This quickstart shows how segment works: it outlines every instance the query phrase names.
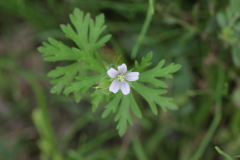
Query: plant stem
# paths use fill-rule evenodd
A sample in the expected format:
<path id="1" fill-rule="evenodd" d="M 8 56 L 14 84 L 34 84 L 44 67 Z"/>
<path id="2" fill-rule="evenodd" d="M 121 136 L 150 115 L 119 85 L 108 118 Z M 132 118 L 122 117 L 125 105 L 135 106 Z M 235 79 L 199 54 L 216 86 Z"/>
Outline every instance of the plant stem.
<path id="1" fill-rule="evenodd" d="M 216 103 L 216 109 L 215 116 L 211 124 L 209 129 L 208 130 L 208 131 L 198 149 L 191 159 L 192 160 L 199 160 L 204 152 L 206 148 L 213 136 L 221 119 L 221 99 L 218 99 Z"/>
<path id="2" fill-rule="evenodd" d="M 217 83 L 217 87 L 215 92 L 216 96 L 216 104 L 215 115 L 213 120 L 204 138 L 199 147 L 195 153 L 190 160 L 199 160 L 203 154 L 207 147 L 215 132 L 221 120 L 222 98 L 222 89 L 224 81 L 223 74 L 219 68 L 218 80 L 219 79 Z"/>
<path id="3" fill-rule="evenodd" d="M 143 26 L 139 35 L 137 41 L 134 46 L 131 54 L 131 58 L 135 59 L 137 55 L 138 49 L 139 51 L 140 45 L 141 45 L 144 38 L 149 27 L 150 23 L 152 19 L 152 17 L 154 14 L 154 0 L 149 0 L 149 5 L 145 21 L 144 22 Z"/>

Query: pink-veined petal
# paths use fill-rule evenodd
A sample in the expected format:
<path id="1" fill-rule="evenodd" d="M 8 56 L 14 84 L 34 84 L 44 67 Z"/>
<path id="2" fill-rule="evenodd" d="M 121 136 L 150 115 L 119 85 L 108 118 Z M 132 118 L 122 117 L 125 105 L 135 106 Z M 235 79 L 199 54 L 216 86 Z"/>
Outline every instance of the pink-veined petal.
<path id="1" fill-rule="evenodd" d="M 107 71 L 107 74 L 112 78 L 117 78 L 115 77 L 119 74 L 118 73 L 115 69 L 111 68 Z"/>
<path id="2" fill-rule="evenodd" d="M 130 93 L 130 88 L 129 84 L 125 81 L 126 82 L 121 82 L 121 88 L 120 88 L 123 94 L 126 95 Z"/>
<path id="3" fill-rule="evenodd" d="M 123 63 L 121 66 L 118 66 L 118 73 L 123 73 L 123 74 L 127 72 L 127 68 L 126 64 Z"/>
<path id="4" fill-rule="evenodd" d="M 135 81 L 139 79 L 139 72 L 130 72 L 125 74 L 126 80 L 131 81 Z"/>
<path id="5" fill-rule="evenodd" d="M 111 84 L 109 88 L 109 92 L 110 91 L 114 93 L 117 93 L 118 91 L 121 87 L 121 82 L 119 82 L 119 81 L 115 79 Z"/>

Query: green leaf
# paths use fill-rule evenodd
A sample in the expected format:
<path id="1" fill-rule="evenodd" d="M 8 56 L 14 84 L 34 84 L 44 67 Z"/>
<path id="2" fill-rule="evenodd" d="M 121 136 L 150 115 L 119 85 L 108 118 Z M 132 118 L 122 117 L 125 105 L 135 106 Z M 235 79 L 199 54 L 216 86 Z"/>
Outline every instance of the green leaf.
<path id="1" fill-rule="evenodd" d="M 85 62 L 81 67 L 88 70 L 92 70 L 100 73 L 103 73 L 105 70 L 104 66 L 102 66 L 102 64 L 98 61 L 97 60 L 93 55 L 89 55 L 76 48 L 73 48 L 73 52 L 80 56 L 81 57 L 81 61 Z"/>
<path id="2" fill-rule="evenodd" d="M 129 109 L 130 102 L 129 99 L 129 95 L 127 96 L 123 96 L 119 110 L 117 113 L 116 118 L 115 116 L 115 121 L 118 121 L 117 128 L 120 136 L 123 136 L 125 134 L 127 127 L 127 122 L 132 125 L 132 120 Z"/>
<path id="3" fill-rule="evenodd" d="M 64 94 L 68 95 L 69 94 L 73 92 L 74 93 L 74 97 L 76 101 L 76 102 L 80 102 L 81 99 L 83 94 L 93 86 L 102 76 L 100 75 L 96 76 L 88 77 L 83 77 L 79 76 L 77 77 L 75 82 L 71 83 L 70 86 L 69 86 L 64 90 Z"/>
<path id="4" fill-rule="evenodd" d="M 227 157 L 227 160 L 233 160 L 229 155 L 222 151 L 219 147 L 215 146 L 215 148 L 219 154 L 223 155 L 226 159 Z"/>
<path id="5" fill-rule="evenodd" d="M 75 92 L 80 91 L 81 94 L 85 93 L 86 91 L 98 81 L 99 81 L 102 76 L 103 75 L 99 75 L 97 76 L 86 77 L 82 77 L 80 76 L 76 77 L 76 81 L 70 84 L 70 86 L 69 86 L 64 90 L 64 94 L 68 94 L 67 95 L 72 92 Z"/>
<path id="6" fill-rule="evenodd" d="M 77 74 L 80 68 L 80 67 L 79 63 L 75 63 L 65 67 L 58 67 L 50 72 L 49 72 L 48 76 L 54 78 L 60 77 L 60 78 L 52 80 L 51 82 L 54 84 L 55 84 L 51 90 L 52 93 L 60 94 L 64 88 L 70 84 Z"/>
<path id="7" fill-rule="evenodd" d="M 141 118 L 142 116 L 141 112 L 138 107 L 136 102 L 131 92 L 129 95 L 124 95 L 121 93 L 117 93 L 117 94 L 109 103 L 105 108 L 106 108 L 102 115 L 102 119 L 103 118 L 107 117 L 110 113 L 112 110 L 112 112 L 116 112 L 115 121 L 118 121 L 117 128 L 120 136 L 122 136 L 125 134 L 127 127 L 127 123 L 132 124 L 132 119 L 130 109 L 131 108 L 133 112 L 137 117 Z M 118 108 L 119 103 L 120 103 L 120 106 Z M 120 102 L 121 101 L 121 104 Z"/>
<path id="8" fill-rule="evenodd" d="M 134 86 L 136 90 L 148 103 L 152 111 L 156 116 L 158 112 L 157 109 L 156 104 L 158 104 L 164 110 L 162 111 L 166 111 L 167 108 L 172 109 L 177 109 L 177 106 L 171 101 L 173 101 L 172 98 L 171 98 L 160 96 L 168 92 L 164 89 L 152 89 L 143 85 L 139 83 L 135 83 Z"/>
<path id="9" fill-rule="evenodd" d="M 74 97 L 76 102 L 80 102 L 83 97 L 82 92 L 81 94 L 81 90 L 76 91 L 74 93 Z"/>
<path id="10" fill-rule="evenodd" d="M 179 65 L 171 64 L 166 67 L 162 68 L 165 62 L 164 60 L 163 60 L 159 62 L 157 66 L 152 69 L 151 69 L 140 74 L 139 82 L 145 82 L 150 83 L 155 86 L 158 87 L 166 88 L 168 87 L 166 83 L 165 82 L 158 79 L 156 78 L 164 77 L 169 78 L 173 78 L 171 74 L 169 73 L 173 73 L 180 69 L 182 67 Z"/>
<path id="11" fill-rule="evenodd" d="M 92 111 L 95 112 L 97 110 L 99 103 L 103 101 L 104 99 L 104 94 L 103 93 L 99 91 L 95 91 L 92 95 L 91 93 L 91 97 L 94 97 L 92 101 L 91 100 L 92 106 Z"/>
<path id="12" fill-rule="evenodd" d="M 139 65 L 138 61 L 135 61 L 135 69 L 140 72 L 141 71 L 142 71 L 146 68 L 152 64 L 150 61 L 152 58 L 152 52 L 151 52 L 149 53 L 148 53 L 146 57 L 143 57 L 140 64 Z"/>
<path id="13" fill-rule="evenodd" d="M 110 113 L 111 112 L 115 112 L 120 101 L 123 95 L 121 94 L 123 93 L 117 93 L 116 96 L 104 107 L 106 108 L 102 115 L 102 118 L 106 118 Z"/>
<path id="14" fill-rule="evenodd" d="M 79 56 L 72 51 L 73 50 L 61 42 L 56 40 L 52 38 L 48 38 L 49 44 L 44 42 L 43 45 L 44 46 L 39 47 L 38 50 L 39 52 L 43 53 L 44 59 L 46 61 L 51 61 L 56 62 L 54 61 L 71 60 L 76 60 L 80 59 L 80 56 Z"/>
<path id="15" fill-rule="evenodd" d="M 67 25 L 61 25 L 61 27 L 66 36 L 74 41 L 78 46 L 78 47 L 84 51 L 89 54 L 93 54 L 98 48 L 104 46 L 107 41 L 111 38 L 111 35 L 106 35 L 101 38 L 100 37 L 100 36 L 106 28 L 104 24 L 104 15 L 102 14 L 96 17 L 95 23 L 90 17 L 90 15 L 88 12 L 86 15 L 81 11 L 77 8 L 75 8 L 73 14 L 70 15 L 71 22 L 76 30 L 76 32 L 69 24 Z"/>
<path id="16" fill-rule="evenodd" d="M 142 114 L 133 96 L 131 92 L 128 97 L 129 97 L 130 105 L 131 108 L 133 112 L 138 118 L 142 118 Z"/>
<path id="17" fill-rule="evenodd" d="M 104 18 L 103 14 L 96 17 L 95 21 L 90 18 L 90 14 L 88 12 L 85 16 L 84 13 L 78 9 L 75 9 L 73 13 L 69 16 L 74 27 L 74 29 L 69 25 L 61 25 L 62 30 L 66 35 L 68 37 L 76 43 L 79 48 L 71 48 L 61 42 L 51 38 L 47 39 L 49 43 L 44 42 L 42 46 L 38 48 L 39 52 L 43 53 L 44 60 L 53 62 L 58 61 L 70 61 L 73 63 L 63 67 L 58 67 L 47 75 L 54 79 L 51 81 L 54 85 L 50 92 L 60 94 L 64 90 L 65 95 L 73 92 L 77 102 L 82 98 L 81 94 L 85 93 L 91 86 L 98 82 L 100 76 L 91 76 L 89 71 L 94 71 L 100 73 L 105 73 L 106 69 L 102 61 L 100 56 L 98 54 L 94 54 L 99 47 L 104 46 L 106 42 L 110 39 L 111 35 L 106 35 L 101 37 L 102 33 L 105 31 L 106 27 L 104 24 Z M 88 75 L 90 77 L 81 77 Z M 75 82 L 76 75 L 78 77 Z"/>

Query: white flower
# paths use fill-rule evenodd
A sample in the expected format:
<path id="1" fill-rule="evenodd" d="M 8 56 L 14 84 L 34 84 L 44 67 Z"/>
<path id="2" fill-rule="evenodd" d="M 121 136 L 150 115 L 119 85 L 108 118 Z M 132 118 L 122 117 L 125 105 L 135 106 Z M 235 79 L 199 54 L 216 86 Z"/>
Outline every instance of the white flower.
<path id="1" fill-rule="evenodd" d="M 130 93 L 130 87 L 127 81 L 135 81 L 139 79 L 139 72 L 133 72 L 125 73 L 127 72 L 127 68 L 126 64 L 123 63 L 121 66 L 118 66 L 118 71 L 114 70 L 116 69 L 110 68 L 107 72 L 107 73 L 110 77 L 115 79 L 111 84 L 109 88 L 109 92 L 110 91 L 114 93 L 117 93 L 120 88 L 122 92 L 125 96 L 126 95 Z"/>

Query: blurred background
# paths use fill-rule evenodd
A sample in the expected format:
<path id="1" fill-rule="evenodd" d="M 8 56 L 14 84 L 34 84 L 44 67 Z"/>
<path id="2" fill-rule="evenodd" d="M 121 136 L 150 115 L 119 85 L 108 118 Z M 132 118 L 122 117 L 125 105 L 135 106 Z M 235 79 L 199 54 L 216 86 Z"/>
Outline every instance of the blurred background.
<path id="1" fill-rule="evenodd" d="M 62 63 L 52 63 L 44 62 L 41 54 L 36 50 L 49 36 L 69 44 L 73 44 L 61 31 L 59 25 L 69 23 L 69 15 L 76 6 L 85 12 L 90 12 L 93 17 L 104 12 L 108 32 L 112 34 L 111 40 L 100 52 L 106 61 L 111 61 L 114 55 L 120 54 L 130 63 L 135 61 L 130 58 L 130 54 L 143 25 L 149 4 L 148 0 L 31 0 L 0 0 L 0 160 L 45 160 L 49 159 L 60 160 L 136 160 L 221 160 L 226 159 L 216 151 L 214 147 L 218 146 L 232 157 L 240 155 L 240 88 L 239 84 L 240 50 L 240 0 L 234 0 L 219 1 L 215 0 L 156 0 L 154 4 L 155 12 L 148 30 L 137 56 L 138 61 L 149 52 L 153 52 L 153 64 L 156 65 L 160 60 L 165 59 L 167 64 L 174 62 L 182 65 L 181 70 L 174 74 L 174 80 L 166 80 L 170 86 L 168 96 L 172 96 L 180 108 L 175 111 L 163 112 L 159 109 L 159 115 L 155 117 L 148 106 L 141 108 L 143 119 L 135 119 L 135 125 L 129 128 L 124 137 L 119 137 L 113 121 L 113 115 L 105 119 L 100 118 L 103 108 L 99 108 L 94 114 L 91 110 L 90 95 L 85 95 L 81 103 L 76 103 L 73 98 L 50 93 L 51 85 L 47 73 Z M 39 112 L 35 112 L 39 106 L 45 109 L 46 119 L 39 118 Z M 42 122 L 49 121 L 50 126 Z"/>

